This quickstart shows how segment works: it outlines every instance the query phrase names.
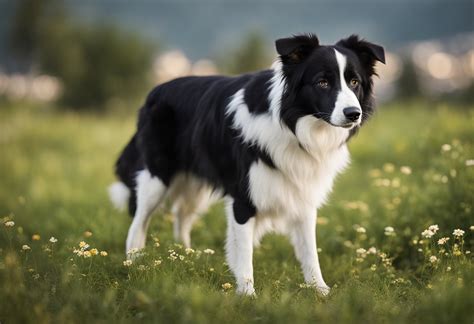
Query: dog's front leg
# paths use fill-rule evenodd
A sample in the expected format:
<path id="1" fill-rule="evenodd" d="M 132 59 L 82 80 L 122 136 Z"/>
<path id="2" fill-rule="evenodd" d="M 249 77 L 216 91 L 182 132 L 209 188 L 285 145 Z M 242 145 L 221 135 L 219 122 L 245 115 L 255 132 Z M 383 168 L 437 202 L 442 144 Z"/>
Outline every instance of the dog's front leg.
<path id="1" fill-rule="evenodd" d="M 255 218 L 250 216 L 244 224 L 240 224 L 235 220 L 248 217 L 253 208 L 248 208 L 240 202 L 229 199 L 226 204 L 227 224 L 227 238 L 226 242 L 227 262 L 236 279 L 237 287 L 236 291 L 240 294 L 251 295 L 255 295 L 254 284 L 252 259 L 253 257 L 253 243 Z"/>
<path id="2" fill-rule="evenodd" d="M 326 295 L 328 294 L 330 289 L 324 280 L 321 272 L 317 250 L 316 239 L 316 214 L 314 210 L 310 210 L 302 217 L 294 222 L 290 233 L 290 238 L 295 250 L 296 257 L 300 261 L 305 280 L 306 283 L 314 286 L 321 294 Z"/>

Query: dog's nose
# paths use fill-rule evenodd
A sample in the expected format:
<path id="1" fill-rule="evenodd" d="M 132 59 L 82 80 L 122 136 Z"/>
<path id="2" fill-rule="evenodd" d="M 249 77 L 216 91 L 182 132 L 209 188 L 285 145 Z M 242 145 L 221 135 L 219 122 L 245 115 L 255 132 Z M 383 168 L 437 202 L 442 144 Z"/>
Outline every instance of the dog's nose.
<path id="1" fill-rule="evenodd" d="M 355 121 L 358 120 L 359 116 L 361 115 L 361 111 L 360 108 L 356 107 L 349 107 L 343 109 L 343 112 L 346 118 L 351 121 Z"/>

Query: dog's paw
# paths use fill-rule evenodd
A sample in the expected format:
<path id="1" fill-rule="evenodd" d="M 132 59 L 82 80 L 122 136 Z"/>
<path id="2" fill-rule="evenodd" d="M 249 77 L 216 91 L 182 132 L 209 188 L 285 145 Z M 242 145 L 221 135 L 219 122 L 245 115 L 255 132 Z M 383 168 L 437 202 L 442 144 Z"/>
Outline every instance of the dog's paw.
<path id="1" fill-rule="evenodd" d="M 246 284 L 237 285 L 236 293 L 240 295 L 252 297 L 256 297 L 255 288 L 254 290 L 253 284 L 245 283 Z"/>
<path id="2" fill-rule="evenodd" d="M 127 251 L 126 250 L 126 254 L 127 260 L 131 260 L 134 261 L 139 258 L 145 255 L 144 249 L 133 248 Z"/>
<path id="3" fill-rule="evenodd" d="M 315 288 L 318 293 L 323 296 L 325 296 L 329 295 L 330 291 L 331 290 L 329 286 L 325 285 L 315 285 Z"/>

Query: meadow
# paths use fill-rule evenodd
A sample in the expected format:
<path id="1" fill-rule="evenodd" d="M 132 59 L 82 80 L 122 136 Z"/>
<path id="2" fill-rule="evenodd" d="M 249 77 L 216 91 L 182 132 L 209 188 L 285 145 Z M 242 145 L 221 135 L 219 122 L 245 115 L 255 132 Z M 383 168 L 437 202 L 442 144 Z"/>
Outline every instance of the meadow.
<path id="1" fill-rule="evenodd" d="M 172 217 L 166 209 L 160 210 L 152 221 L 145 255 L 130 263 L 125 262 L 124 241 L 131 220 L 128 215 L 114 210 L 107 199 L 106 187 L 114 180 L 113 165 L 119 152 L 134 131 L 135 111 L 100 114 L 66 112 L 50 107 L 2 103 L 0 109 L 0 323 L 162 322 L 167 323 L 290 323 L 474 323 L 473 269 L 471 251 L 474 239 L 474 106 L 465 107 L 421 101 L 381 106 L 373 118 L 350 143 L 352 165 L 338 178 L 328 204 L 319 211 L 317 230 L 322 271 L 332 290 L 328 297 L 318 296 L 311 287 L 306 286 L 289 242 L 282 236 L 268 235 L 256 251 L 254 261 L 257 298 L 235 295 L 235 283 L 224 257 L 225 219 L 221 205 L 214 206 L 195 226 L 192 233 L 193 249 L 185 249 L 172 239 Z"/>

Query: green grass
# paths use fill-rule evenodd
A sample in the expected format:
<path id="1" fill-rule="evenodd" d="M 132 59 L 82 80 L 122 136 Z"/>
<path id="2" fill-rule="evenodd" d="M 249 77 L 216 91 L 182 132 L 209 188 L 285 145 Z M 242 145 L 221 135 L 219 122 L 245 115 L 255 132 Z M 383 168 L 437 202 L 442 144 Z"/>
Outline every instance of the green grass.
<path id="1" fill-rule="evenodd" d="M 124 266 L 124 241 L 131 218 L 112 209 L 106 195 L 106 186 L 113 181 L 112 166 L 119 151 L 133 133 L 135 114 L 84 115 L 60 112 L 43 107 L 2 105 L 0 109 L 0 322 L 75 323 L 92 322 L 224 322 L 235 323 L 256 322 L 291 323 L 314 322 L 337 323 L 434 323 L 439 322 L 470 323 L 474 321 L 473 271 L 470 250 L 473 245 L 473 226 L 474 166 L 467 166 L 465 161 L 474 159 L 474 107 L 453 107 L 416 102 L 403 105 L 382 106 L 378 113 L 351 143 L 352 163 L 349 169 L 338 178 L 329 203 L 319 212 L 318 237 L 323 274 L 333 290 L 325 299 L 304 286 L 301 272 L 290 245 L 284 237 L 273 235 L 266 236 L 254 257 L 257 298 L 239 297 L 234 292 L 235 284 L 224 258 L 225 219 L 221 205 L 215 206 L 194 226 L 192 239 L 196 252 L 188 254 L 172 240 L 172 217 L 165 211 L 158 213 L 152 222 L 146 255 L 129 267 Z M 85 258 L 74 253 L 82 240 L 108 255 Z M 439 231 L 430 239 L 422 239 L 421 232 L 433 224 L 439 224 Z M 466 231 L 461 239 L 451 235 L 456 228 Z M 169 260 L 171 249 L 185 259 Z M 443 236 L 451 238 L 445 246 L 435 243 Z M 394 227 L 394 235 L 388 236 L 384 233 L 387 226 Z M 408 166 L 412 174 L 401 173 L 401 166 Z M 364 251 L 371 247 L 377 248 L 375 255 Z M 234 287 L 224 290 L 223 283 L 231 283 Z M 215 254 L 202 253 L 207 248 L 215 250 Z M 51 235 L 59 240 L 55 243 L 48 242 Z M 7 221 L 14 221 L 14 227 L 5 226 Z M 159 239 L 160 247 L 155 246 L 153 238 Z M 33 240 L 33 234 L 40 234 L 40 240 Z M 26 244 L 32 249 L 26 251 L 21 248 Z M 429 262 L 433 255 L 439 261 Z"/>

